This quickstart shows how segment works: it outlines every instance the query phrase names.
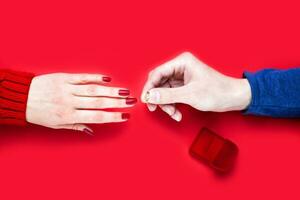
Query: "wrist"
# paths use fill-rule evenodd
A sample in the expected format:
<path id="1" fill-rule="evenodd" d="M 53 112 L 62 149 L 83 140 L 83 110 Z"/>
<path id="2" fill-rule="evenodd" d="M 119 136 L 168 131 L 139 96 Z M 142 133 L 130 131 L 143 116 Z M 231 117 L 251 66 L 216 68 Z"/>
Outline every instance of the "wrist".
<path id="1" fill-rule="evenodd" d="M 232 88 L 230 96 L 231 102 L 231 106 L 230 110 L 245 110 L 249 105 L 251 101 L 251 88 L 249 83 L 247 79 L 243 78 L 241 79 L 233 79 L 232 86 Z"/>

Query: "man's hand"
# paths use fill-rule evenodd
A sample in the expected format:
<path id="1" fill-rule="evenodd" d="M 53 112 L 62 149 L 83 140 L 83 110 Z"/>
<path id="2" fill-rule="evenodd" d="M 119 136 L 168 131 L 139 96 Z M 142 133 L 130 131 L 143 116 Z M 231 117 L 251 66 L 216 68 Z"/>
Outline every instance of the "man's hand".
<path id="1" fill-rule="evenodd" d="M 182 103 L 187 104 L 201 111 L 211 111 L 220 112 L 245 109 L 249 105 L 251 98 L 251 91 L 250 86 L 247 80 L 234 78 L 224 75 L 203 63 L 190 53 L 187 52 L 180 55 L 174 59 L 159 66 L 150 72 L 142 93 L 141 100 L 148 105 L 149 111 L 154 111 L 158 106 L 175 120 L 180 121 L 182 117 L 181 112 L 176 108 L 175 103 Z"/>

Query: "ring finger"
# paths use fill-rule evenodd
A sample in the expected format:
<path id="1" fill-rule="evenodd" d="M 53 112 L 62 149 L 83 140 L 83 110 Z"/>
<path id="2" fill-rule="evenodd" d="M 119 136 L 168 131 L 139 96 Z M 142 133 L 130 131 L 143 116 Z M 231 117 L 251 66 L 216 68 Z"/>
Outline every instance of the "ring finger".
<path id="1" fill-rule="evenodd" d="M 97 109 L 116 108 L 123 108 L 132 107 L 137 101 L 137 99 L 135 98 L 130 97 L 124 98 L 119 98 L 99 97 L 80 97 L 76 96 L 75 98 L 74 96 L 74 107 L 78 109 Z"/>

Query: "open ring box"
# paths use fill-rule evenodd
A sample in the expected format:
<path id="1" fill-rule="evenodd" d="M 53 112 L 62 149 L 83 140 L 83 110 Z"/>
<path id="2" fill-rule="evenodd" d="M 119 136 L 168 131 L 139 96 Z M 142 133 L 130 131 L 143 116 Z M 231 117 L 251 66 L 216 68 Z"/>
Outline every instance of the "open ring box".
<path id="1" fill-rule="evenodd" d="M 212 131 L 206 128 L 202 128 L 190 148 L 190 154 L 197 159 L 202 160 L 207 163 L 213 168 L 220 172 L 227 172 L 233 167 L 235 159 L 238 153 L 238 147 L 232 142 L 218 135 Z"/>

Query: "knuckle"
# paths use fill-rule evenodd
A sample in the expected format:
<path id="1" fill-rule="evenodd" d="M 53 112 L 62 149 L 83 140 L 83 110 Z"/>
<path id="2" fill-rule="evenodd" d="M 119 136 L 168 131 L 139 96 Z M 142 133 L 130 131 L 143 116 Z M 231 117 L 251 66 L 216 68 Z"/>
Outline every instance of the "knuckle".
<path id="1" fill-rule="evenodd" d="M 81 75 L 80 78 L 80 82 L 83 83 L 87 83 L 88 82 L 88 78 L 87 75 Z"/>
<path id="2" fill-rule="evenodd" d="M 94 94 L 96 90 L 96 86 L 92 85 L 91 85 L 87 87 L 87 93 L 90 94 Z"/>
<path id="3" fill-rule="evenodd" d="M 96 113 L 94 117 L 93 115 L 91 120 L 94 121 L 101 122 L 105 120 L 105 115 L 104 115 L 101 113 L 97 113 L 97 115 Z"/>
<path id="4" fill-rule="evenodd" d="M 159 66 L 161 67 L 157 67 L 155 71 L 154 69 L 149 77 L 149 80 L 153 80 L 152 81 L 158 78 L 159 76 L 160 78 L 160 74 L 163 69 L 163 66 Z"/>
<path id="5" fill-rule="evenodd" d="M 105 105 L 105 101 L 101 98 L 99 98 L 93 101 L 95 102 L 91 103 L 96 107 L 100 106 L 104 106 Z"/>
<path id="6" fill-rule="evenodd" d="M 187 51 L 183 52 L 180 56 L 185 58 L 189 58 L 193 57 L 193 54 L 191 53 L 192 52 Z"/>
<path id="7" fill-rule="evenodd" d="M 148 77 L 149 79 L 152 75 L 154 71 L 155 70 L 151 70 L 148 74 Z"/>
<path id="8" fill-rule="evenodd" d="M 93 107 L 98 108 L 107 108 L 112 104 L 111 101 L 113 100 L 109 100 L 105 98 L 99 98 L 95 100 L 94 100 L 93 104 L 92 102 Z"/>

